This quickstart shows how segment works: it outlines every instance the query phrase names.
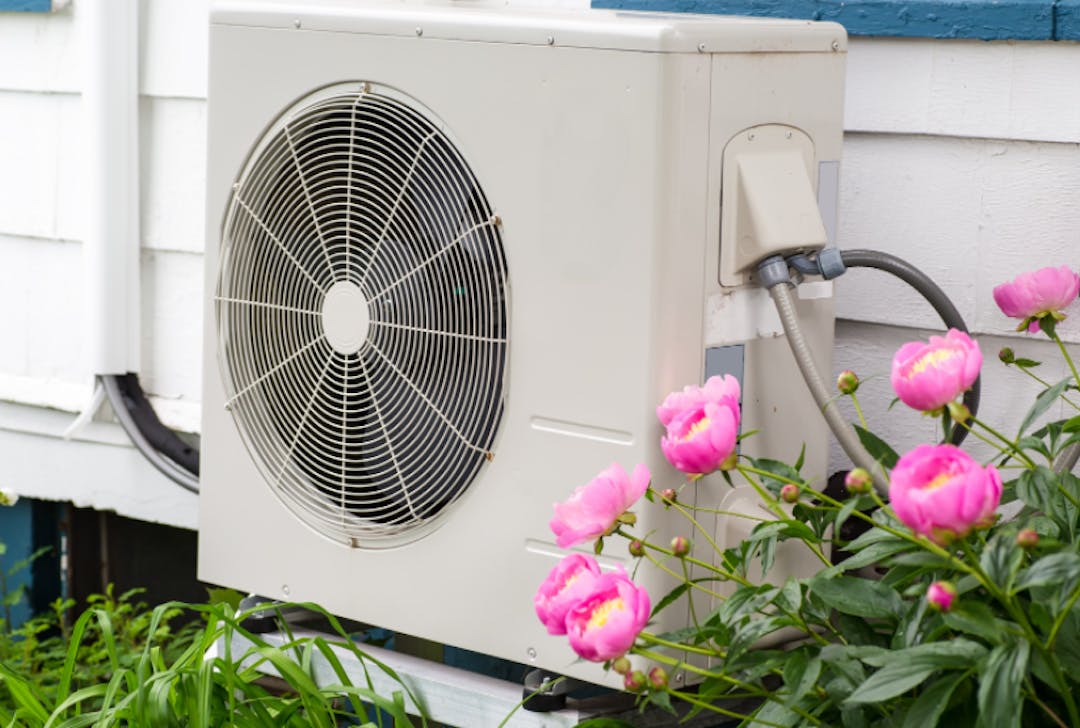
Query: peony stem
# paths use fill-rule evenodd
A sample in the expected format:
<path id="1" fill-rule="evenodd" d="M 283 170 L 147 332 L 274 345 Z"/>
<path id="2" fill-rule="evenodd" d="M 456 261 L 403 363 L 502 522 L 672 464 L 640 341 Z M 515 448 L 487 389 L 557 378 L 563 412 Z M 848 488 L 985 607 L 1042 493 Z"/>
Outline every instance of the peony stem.
<path id="1" fill-rule="evenodd" d="M 671 505 L 681 514 L 690 521 L 697 530 L 699 530 L 717 554 L 722 557 L 724 552 L 712 537 L 708 529 L 706 529 L 691 515 L 689 511 L 677 503 Z M 735 574 L 728 572 L 728 577 L 744 586 L 753 586 L 749 581 Z"/>
<path id="2" fill-rule="evenodd" d="M 1018 448 L 1015 443 L 987 424 L 974 416 L 970 420 L 972 424 L 978 425 L 1005 444 L 1009 451 L 1025 462 L 1030 469 L 1034 469 L 1036 465 L 1029 457 Z M 970 432 L 972 428 L 965 423 Z"/>
<path id="3" fill-rule="evenodd" d="M 1046 388 L 1050 388 L 1052 384 L 1038 376 L 1025 367 L 1018 367 L 1017 368 L 1037 382 Z M 1076 403 L 1063 394 L 1061 398 L 1067 403 L 1075 409 L 1080 410 L 1080 404 Z"/>
<path id="4" fill-rule="evenodd" d="M 632 651 L 641 656 L 677 669 L 684 669 L 706 677 L 721 680 L 741 689 L 754 695 L 784 705 L 784 700 L 771 692 L 762 689 L 721 672 L 710 671 L 693 665 L 684 661 L 643 648 L 636 648 Z M 820 721 L 805 711 L 795 706 L 790 706 L 791 710 L 815 725 L 820 725 Z"/>
<path id="5" fill-rule="evenodd" d="M 669 689 L 670 694 L 688 703 L 724 716 L 745 721 L 750 721 L 755 724 L 777 728 L 783 728 L 782 725 L 766 721 L 754 720 L 751 716 L 737 713 L 706 702 L 690 693 L 685 693 Z"/>
<path id="6" fill-rule="evenodd" d="M 679 651 L 683 651 L 708 657 L 717 657 L 718 655 L 716 651 L 712 649 L 693 646 L 671 641 L 654 634 L 643 631 L 639 633 L 639 637 L 643 638 L 654 644 L 670 648 Z"/>
<path id="7" fill-rule="evenodd" d="M 1069 367 L 1077 386 L 1080 387 L 1080 374 L 1078 372 L 1073 360 L 1069 354 L 1067 349 L 1063 342 L 1057 333 L 1055 329 L 1051 336 L 1051 337 L 1057 344 L 1063 356 Z"/>
<path id="8" fill-rule="evenodd" d="M 853 392 L 849 395 L 852 402 L 859 420 L 864 430 L 868 430 L 869 428 L 863 412 L 858 400 L 855 392 Z"/>
<path id="9" fill-rule="evenodd" d="M 1067 617 L 1080 596 L 1080 585 L 1073 590 L 1065 607 L 1055 620 L 1046 641 L 1045 647 L 1047 651 L 1052 650 L 1058 633 Z"/>
<path id="10" fill-rule="evenodd" d="M 663 563 L 646 552 L 645 557 L 655 566 L 676 579 L 682 578 L 678 573 L 668 567 Z M 712 597 L 721 600 L 725 600 L 724 596 L 705 587 L 696 582 L 688 581 L 689 586 L 700 591 Z"/>
<path id="11" fill-rule="evenodd" d="M 768 475 L 767 471 L 762 471 L 742 465 L 736 465 L 739 471 L 778 517 L 781 521 L 792 520 L 791 516 L 782 509 L 778 502 L 763 485 L 747 475 L 748 472 L 760 473 Z M 832 567 L 832 562 L 823 553 L 817 545 L 803 540 L 804 545 L 821 560 L 826 567 Z M 793 483 L 801 488 L 805 486 L 800 483 Z"/>

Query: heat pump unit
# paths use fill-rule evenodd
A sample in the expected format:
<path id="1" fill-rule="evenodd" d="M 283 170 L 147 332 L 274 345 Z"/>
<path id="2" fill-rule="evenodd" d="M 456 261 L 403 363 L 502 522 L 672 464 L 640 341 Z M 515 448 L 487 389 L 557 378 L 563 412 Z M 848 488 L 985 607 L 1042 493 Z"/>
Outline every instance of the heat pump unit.
<path id="1" fill-rule="evenodd" d="M 743 444 L 744 452 L 794 460 L 806 443 L 806 472 L 824 478 L 827 438 L 816 407 L 805 391 L 767 295 L 754 286 L 751 264 L 763 246 L 821 244 L 832 224 L 841 141 L 845 32 L 830 23 L 598 11 L 545 13 L 455 5 L 259 1 L 219 3 L 211 17 L 204 395 L 199 578 L 273 598 L 314 601 L 345 617 L 598 682 L 607 679 L 598 666 L 578 662 L 563 640 L 549 637 L 532 612 L 532 595 L 562 554 L 547 526 L 554 504 L 613 462 L 648 465 L 659 488 L 681 482 L 661 456 L 655 407 L 668 392 L 716 373 L 732 373 L 743 381 L 744 430 L 762 430 Z M 799 311 L 823 369 L 829 366 L 833 321 L 830 283 L 801 285 Z M 753 495 L 708 476 L 683 494 L 701 505 L 762 513 Z M 754 522 L 714 515 L 704 519 L 719 542 L 737 542 Z M 675 535 L 660 509 L 640 509 L 639 532 Z M 657 600 L 670 586 L 644 568 L 637 574 Z M 659 632 L 687 618 L 685 609 L 670 609 Z M 776 568 L 798 571 L 806 565 L 780 554 Z M 611 568 L 623 558 L 612 552 L 600 561 Z"/>

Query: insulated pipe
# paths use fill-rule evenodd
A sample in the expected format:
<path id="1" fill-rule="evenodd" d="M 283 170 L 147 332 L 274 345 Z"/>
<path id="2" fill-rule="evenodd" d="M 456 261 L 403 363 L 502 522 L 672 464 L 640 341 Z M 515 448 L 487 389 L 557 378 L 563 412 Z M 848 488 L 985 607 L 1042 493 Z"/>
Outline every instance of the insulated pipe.
<path id="1" fill-rule="evenodd" d="M 813 355 L 801 331 L 791 291 L 794 286 L 789 281 L 775 282 L 767 287 L 776 307 L 788 342 L 797 364 L 815 401 L 841 446 L 856 466 L 863 468 L 871 473 L 875 489 L 883 496 L 887 496 L 888 486 L 881 467 L 865 449 L 852 428 L 844 419 L 836 405 L 835 400 L 821 376 L 813 359 Z M 779 263 L 784 266 L 784 276 L 787 276 L 786 265 L 781 258 Z"/>
<path id="2" fill-rule="evenodd" d="M 110 376 L 102 376 L 101 381 L 107 396 L 122 427 L 131 439 L 137 450 L 144 455 L 157 470 L 187 490 L 193 493 L 199 493 L 199 483 L 197 475 L 191 473 L 160 453 L 146 437 L 132 414 L 136 406 L 126 401 L 131 395 L 125 392 L 123 387 L 124 381 L 122 377 Z"/>
<path id="3" fill-rule="evenodd" d="M 139 234 L 138 33 L 137 0 L 83 0 L 76 6 L 83 33 L 85 72 L 82 99 L 86 140 L 84 147 L 86 155 L 86 225 L 83 243 L 84 268 L 86 273 L 87 352 L 90 371 L 96 374 L 119 374 L 139 370 L 139 266 L 140 238 Z"/>

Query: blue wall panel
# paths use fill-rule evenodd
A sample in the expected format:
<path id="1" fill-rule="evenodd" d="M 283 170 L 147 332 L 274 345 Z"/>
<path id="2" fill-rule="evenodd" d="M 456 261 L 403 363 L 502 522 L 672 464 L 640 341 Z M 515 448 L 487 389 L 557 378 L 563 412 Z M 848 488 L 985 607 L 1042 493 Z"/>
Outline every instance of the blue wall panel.
<path id="1" fill-rule="evenodd" d="M 834 21 L 844 25 L 850 35 L 869 36 L 960 38 L 991 40 L 1080 40 L 1080 0 L 920 0 L 592 0 L 593 7 L 619 9 L 781 17 Z"/>
<path id="2" fill-rule="evenodd" d="M 0 11 L 44 12 L 52 12 L 52 0 L 0 0 Z"/>

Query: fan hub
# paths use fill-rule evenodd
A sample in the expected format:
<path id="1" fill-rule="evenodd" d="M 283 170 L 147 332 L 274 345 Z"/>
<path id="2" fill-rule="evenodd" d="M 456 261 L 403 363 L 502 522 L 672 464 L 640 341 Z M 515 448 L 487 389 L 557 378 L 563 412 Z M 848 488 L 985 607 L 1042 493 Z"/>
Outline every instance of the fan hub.
<path id="1" fill-rule="evenodd" d="M 368 302 L 361 288 L 351 282 L 341 281 L 333 284 L 326 293 L 321 309 L 321 320 L 324 335 L 332 348 L 341 354 L 350 355 L 358 351 L 367 339 L 370 323 Z"/>

